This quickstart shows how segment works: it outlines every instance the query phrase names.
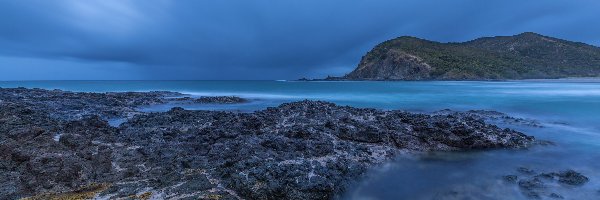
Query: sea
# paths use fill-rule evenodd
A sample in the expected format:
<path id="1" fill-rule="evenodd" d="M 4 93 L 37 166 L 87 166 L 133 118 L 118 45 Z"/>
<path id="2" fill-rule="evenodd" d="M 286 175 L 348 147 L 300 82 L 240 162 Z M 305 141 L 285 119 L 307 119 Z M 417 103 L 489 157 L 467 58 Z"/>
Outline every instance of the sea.
<path id="1" fill-rule="evenodd" d="M 362 179 L 350 184 L 342 199 L 522 199 L 528 198 L 518 185 L 504 180 L 503 175 L 523 175 L 516 170 L 522 167 L 541 172 L 555 172 L 571 169 L 581 173 L 589 178 L 589 182 L 581 186 L 551 185 L 552 191 L 567 199 L 600 199 L 600 79 L 568 79 L 564 80 L 483 81 L 399 81 L 395 82 L 371 81 L 259 81 L 16 81 L 0 82 L 0 87 L 17 87 L 55 89 L 84 92 L 165 91 L 174 91 L 193 96 L 213 96 L 232 95 L 250 99 L 250 103 L 230 105 L 185 105 L 185 109 L 206 110 L 224 110 L 236 112 L 252 112 L 285 103 L 307 99 L 328 101 L 343 105 L 391 110 L 395 109 L 425 113 L 446 109 L 461 111 L 474 110 L 492 110 L 506 113 L 511 116 L 538 121 L 543 127 L 520 126 L 507 124 L 497 124 L 502 127 L 515 129 L 544 141 L 551 141 L 551 145 L 540 145 L 518 150 L 496 150 L 447 153 L 443 152 L 401 156 L 371 170 Z M 148 112 L 160 112 L 168 110 L 175 105 L 161 105 L 139 108 Z"/>

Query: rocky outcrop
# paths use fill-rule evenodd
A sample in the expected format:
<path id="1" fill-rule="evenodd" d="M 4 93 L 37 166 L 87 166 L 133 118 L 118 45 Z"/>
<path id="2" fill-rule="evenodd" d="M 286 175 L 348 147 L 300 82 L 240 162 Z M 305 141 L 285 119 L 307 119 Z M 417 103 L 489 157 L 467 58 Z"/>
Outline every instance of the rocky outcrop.
<path id="1" fill-rule="evenodd" d="M 392 49 L 381 53 L 378 58 L 365 58 L 360 62 L 359 67 L 347 75 L 346 74 L 345 78 L 354 80 L 357 79 L 380 80 L 424 80 L 431 79 L 431 75 L 432 67 L 421 58 L 415 55 L 413 55 L 405 51 Z"/>
<path id="2" fill-rule="evenodd" d="M 102 93 L 74 92 L 58 90 L 31 89 L 21 88 L 0 88 L 0 93 L 1 101 L 12 102 L 18 102 L 34 110 L 40 110 L 47 111 L 52 118 L 67 120 L 74 120 L 81 119 L 87 115 L 97 115 L 106 120 L 118 118 L 129 118 L 135 115 L 144 113 L 137 110 L 141 106 L 149 106 L 169 103 L 174 104 L 231 104 L 248 102 L 250 100 L 234 96 L 204 96 L 196 98 L 176 92 L 163 91 L 141 92 L 112 92 Z"/>
<path id="3" fill-rule="evenodd" d="M 113 170 L 111 164 L 113 148 L 96 142 L 101 141 L 105 143 L 115 143 L 116 129 L 109 127 L 106 121 L 101 120 L 96 116 L 87 116 L 77 121 L 63 121 L 50 118 L 48 112 L 35 110 L 23 105 L 8 103 L 0 103 L 0 160 L 0 176 L 4 177 L 0 181 L 0 198 L 5 199 L 12 199 L 50 191 L 70 191 L 93 182 L 111 181 L 110 175 Z"/>
<path id="4" fill-rule="evenodd" d="M 240 97 L 234 96 L 202 96 L 202 97 L 195 99 L 194 102 L 199 103 L 218 104 L 231 104 L 244 103 L 248 102 L 248 100 Z"/>
<path id="5" fill-rule="evenodd" d="M 203 96 L 196 98 L 189 96 L 184 97 L 172 98 L 166 99 L 177 104 L 191 104 L 195 103 L 200 104 L 233 104 L 246 103 L 250 101 L 247 99 L 235 96 Z"/>
<path id="6" fill-rule="evenodd" d="M 522 167 L 517 170 L 520 174 L 518 175 L 508 175 L 504 176 L 505 181 L 518 184 L 519 187 L 524 195 L 530 198 L 535 199 L 549 198 L 554 199 L 564 199 L 564 197 L 558 193 L 552 192 L 558 187 L 574 187 L 581 186 L 588 182 L 590 179 L 580 173 L 573 170 L 567 170 L 558 172 L 538 173 L 534 170 Z"/>
<path id="7" fill-rule="evenodd" d="M 544 126 L 541 123 L 535 120 L 531 119 L 519 118 L 510 116 L 504 113 L 496 111 L 482 110 L 471 110 L 464 112 L 460 112 L 454 111 L 447 109 L 437 111 L 431 114 L 438 115 L 461 115 L 484 119 L 488 122 L 494 124 L 505 124 L 523 126 L 535 127 L 540 128 Z"/>
<path id="8" fill-rule="evenodd" d="M 171 97 L 182 96 L 183 94 L 175 92 L 158 91 L 154 92 L 117 92 L 99 93 L 73 92 L 58 90 L 30 89 L 22 88 L 0 88 L 0 100 L 7 102 L 18 102 L 19 104 L 26 105 L 29 109 L 47 111 L 51 117 L 59 119 L 70 120 L 80 119 L 84 116 L 89 115 L 98 115 L 105 119 L 127 117 L 142 113 L 135 109 L 140 106 L 162 104 L 166 103 L 166 97 Z"/>
<path id="9" fill-rule="evenodd" d="M 215 111 L 191 111 L 176 107 L 167 112 L 138 114 L 116 128 L 108 125 L 101 115 L 106 112 L 102 106 L 92 105 L 104 98 L 126 95 L 134 99 L 122 98 L 120 102 L 132 102 L 136 99 L 150 99 L 142 102 L 155 102 L 154 93 L 130 94 L 97 94 L 18 89 L 0 89 L 2 93 L 0 107 L 0 175 L 0 197 L 11 199 L 30 196 L 40 199 L 69 195 L 111 198 L 127 197 L 169 199 L 200 198 L 219 199 L 331 199 L 344 190 L 346 185 L 359 178 L 370 168 L 397 155 L 415 152 L 528 147 L 535 139 L 519 132 L 489 124 L 476 115 L 457 112 L 433 115 L 342 106 L 320 101 L 304 101 L 289 103 L 252 113 L 239 113 Z M 81 103 L 84 112 L 97 115 L 84 115 L 74 120 L 56 115 L 75 112 L 70 101 Z M 64 95 L 68 96 L 63 103 L 49 100 L 35 101 L 28 99 Z M 30 91 L 41 97 L 15 98 Z M 131 104 L 123 103 L 109 109 L 127 107 Z M 64 109 L 55 115 L 62 105 Z"/>

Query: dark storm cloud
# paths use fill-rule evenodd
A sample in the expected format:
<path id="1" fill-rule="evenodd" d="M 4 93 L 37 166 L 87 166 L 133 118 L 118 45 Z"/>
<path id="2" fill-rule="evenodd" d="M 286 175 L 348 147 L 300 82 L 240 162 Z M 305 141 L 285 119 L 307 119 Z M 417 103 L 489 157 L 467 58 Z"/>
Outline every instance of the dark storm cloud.
<path id="1" fill-rule="evenodd" d="M 176 79 L 287 79 L 308 76 L 341 75 L 354 67 L 363 54 L 379 42 L 399 36 L 408 35 L 439 41 L 463 41 L 483 36 L 511 35 L 527 31 L 599 45 L 600 41 L 600 26 L 596 25 L 600 18 L 600 2 L 593 0 L 570 1 L 564 0 L 509 0 L 495 1 L 465 0 L 443 1 L 333 0 L 273 1 L 269 0 L 205 1 L 92 0 L 88 1 L 66 0 L 15 0 L 0 2 L 0 79 L 55 79 L 52 74 L 29 77 L 20 69 L 40 69 L 44 71 L 68 71 L 75 79 L 98 78 L 110 79 L 119 78 Z M 111 75 L 111 72 L 128 73 L 133 75 Z"/>

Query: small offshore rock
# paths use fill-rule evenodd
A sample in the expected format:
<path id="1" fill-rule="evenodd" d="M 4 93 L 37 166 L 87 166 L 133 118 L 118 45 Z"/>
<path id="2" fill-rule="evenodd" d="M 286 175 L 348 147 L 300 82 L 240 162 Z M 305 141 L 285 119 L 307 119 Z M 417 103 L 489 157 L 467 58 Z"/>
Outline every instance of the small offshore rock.
<path id="1" fill-rule="evenodd" d="M 568 170 L 557 172 L 541 173 L 537 173 L 532 169 L 521 167 L 516 170 L 524 174 L 518 182 L 518 185 L 524 195 L 534 199 L 539 199 L 543 196 L 555 199 L 563 199 L 563 196 L 555 192 L 566 189 L 571 189 L 574 187 L 564 187 L 567 186 L 580 186 L 588 182 L 589 179 L 580 173 L 573 170 Z M 504 176 L 504 180 L 515 178 L 510 175 Z M 556 182 L 563 183 L 561 184 L 556 184 Z"/>
<path id="2" fill-rule="evenodd" d="M 507 176 L 503 176 L 503 179 L 508 182 L 512 183 L 516 183 L 518 179 L 518 176 L 514 175 L 505 175 Z"/>
<path id="3" fill-rule="evenodd" d="M 535 173 L 536 172 L 532 169 L 531 169 L 524 167 L 521 167 L 517 168 L 517 171 L 521 173 L 530 175 Z"/>
<path id="4" fill-rule="evenodd" d="M 543 140 L 536 140 L 535 144 L 537 145 L 544 146 L 556 146 L 556 143 L 551 141 Z"/>
<path id="5" fill-rule="evenodd" d="M 589 180 L 589 178 L 585 176 L 580 173 L 573 170 L 566 170 L 568 171 L 563 171 L 555 175 L 559 177 L 559 182 L 569 185 L 579 186 L 584 184 L 588 182 Z"/>
<path id="6" fill-rule="evenodd" d="M 167 100 L 176 101 L 191 101 L 195 100 L 191 97 L 185 96 L 187 97 L 183 97 L 171 98 Z"/>
<path id="7" fill-rule="evenodd" d="M 247 99 L 235 96 L 202 96 L 204 97 L 200 97 L 194 100 L 195 103 L 212 104 L 228 104 L 245 103 L 249 101 Z"/>
<path id="8" fill-rule="evenodd" d="M 519 180 L 518 185 L 522 188 L 526 190 L 530 190 L 544 188 L 545 186 L 545 184 L 538 178 L 533 178 L 529 179 Z"/>
<path id="9" fill-rule="evenodd" d="M 550 193 L 550 197 L 556 199 L 563 199 L 565 198 L 561 195 L 556 193 L 552 193 L 551 195 Z"/>
<path id="10" fill-rule="evenodd" d="M 531 178 L 529 179 L 525 179 L 518 182 L 519 187 L 522 189 L 523 193 L 524 194 L 530 198 L 539 199 L 541 198 L 540 192 L 547 186 L 538 178 Z"/>

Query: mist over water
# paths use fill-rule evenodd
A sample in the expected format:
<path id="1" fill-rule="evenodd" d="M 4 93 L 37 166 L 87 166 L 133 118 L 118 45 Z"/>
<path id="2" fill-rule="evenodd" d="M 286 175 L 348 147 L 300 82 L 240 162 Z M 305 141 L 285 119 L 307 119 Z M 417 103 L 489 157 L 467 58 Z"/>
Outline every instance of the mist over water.
<path id="1" fill-rule="evenodd" d="M 430 112 L 443 109 L 464 110 L 479 109 L 500 111 L 512 116 L 537 120 L 545 127 L 541 128 L 497 124 L 502 127 L 512 128 L 534 136 L 539 140 L 552 141 L 555 145 L 537 146 L 522 150 L 499 150 L 475 152 L 441 153 L 430 153 L 422 155 L 402 156 L 369 172 L 366 178 L 350 185 L 347 193 L 340 196 L 346 199 L 526 199 L 516 184 L 503 181 L 502 175 L 518 175 L 517 167 L 526 167 L 541 172 L 553 172 L 570 169 L 580 172 L 591 179 L 581 187 L 558 189 L 557 193 L 568 199 L 600 199 L 600 122 L 600 81 L 520 81 L 498 82 L 328 82 L 262 81 L 56 81 L 0 82 L 0 87 L 19 87 L 57 89 L 88 92 L 141 91 L 167 90 L 180 92 L 194 96 L 234 95 L 250 99 L 251 103 L 232 105 L 164 105 L 140 108 L 144 111 L 165 111 L 174 106 L 181 106 L 187 109 L 224 110 L 250 112 L 283 103 L 305 99 L 330 101 L 337 104 L 384 109 L 399 109 L 417 112 Z"/>

